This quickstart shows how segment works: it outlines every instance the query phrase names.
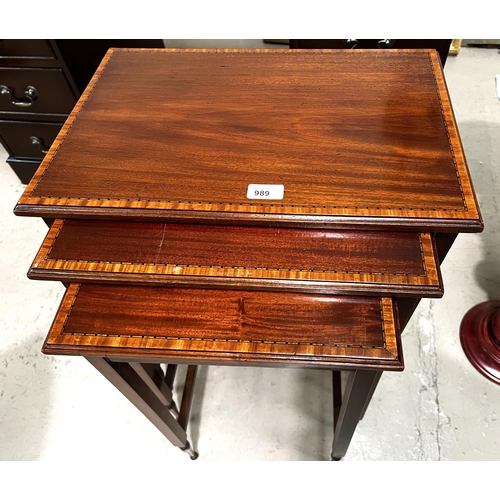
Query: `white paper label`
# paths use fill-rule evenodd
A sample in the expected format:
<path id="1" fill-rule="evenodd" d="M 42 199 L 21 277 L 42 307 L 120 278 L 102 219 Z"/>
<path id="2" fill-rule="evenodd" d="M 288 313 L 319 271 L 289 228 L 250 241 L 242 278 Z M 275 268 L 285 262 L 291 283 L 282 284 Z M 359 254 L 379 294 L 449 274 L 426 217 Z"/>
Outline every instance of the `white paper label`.
<path id="1" fill-rule="evenodd" d="M 247 199 L 261 199 L 278 200 L 282 200 L 284 196 L 284 185 L 273 185 L 253 184 L 249 184 L 247 191 Z"/>

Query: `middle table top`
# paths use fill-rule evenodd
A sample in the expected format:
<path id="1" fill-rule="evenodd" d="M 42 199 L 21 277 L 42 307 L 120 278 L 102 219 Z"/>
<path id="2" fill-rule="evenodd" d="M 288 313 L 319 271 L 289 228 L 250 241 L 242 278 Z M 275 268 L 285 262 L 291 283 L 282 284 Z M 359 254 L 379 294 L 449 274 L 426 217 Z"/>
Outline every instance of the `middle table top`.
<path id="1" fill-rule="evenodd" d="M 29 278 L 114 283 L 135 283 L 171 286 L 193 286 L 291 291 L 336 294 L 362 294 L 440 297 L 443 291 L 434 239 L 429 233 L 374 231 L 354 231 L 234 226 L 86 220 L 55 220 L 28 274 Z"/>
<path id="2" fill-rule="evenodd" d="M 334 51 L 258 51 L 111 49 L 56 140 L 16 208 L 16 214 L 56 217 L 115 218 L 167 221 L 282 225 L 307 227 L 396 228 L 418 230 L 481 231 L 482 224 L 437 54 L 432 50 Z"/>

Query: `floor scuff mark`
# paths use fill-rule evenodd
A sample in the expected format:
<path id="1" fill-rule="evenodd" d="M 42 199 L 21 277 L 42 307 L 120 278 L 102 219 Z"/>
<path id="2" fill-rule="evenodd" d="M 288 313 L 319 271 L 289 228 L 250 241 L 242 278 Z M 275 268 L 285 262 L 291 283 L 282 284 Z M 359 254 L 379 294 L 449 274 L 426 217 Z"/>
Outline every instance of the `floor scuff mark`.
<path id="1" fill-rule="evenodd" d="M 418 323 L 419 362 L 420 368 L 419 379 L 421 384 L 419 390 L 419 415 L 417 427 L 418 441 L 420 448 L 420 460 L 441 460 L 445 425 L 450 425 L 450 419 L 441 411 L 438 377 L 438 359 L 435 341 L 434 316 L 433 310 L 435 303 L 432 299 L 427 309 L 419 315 Z"/>

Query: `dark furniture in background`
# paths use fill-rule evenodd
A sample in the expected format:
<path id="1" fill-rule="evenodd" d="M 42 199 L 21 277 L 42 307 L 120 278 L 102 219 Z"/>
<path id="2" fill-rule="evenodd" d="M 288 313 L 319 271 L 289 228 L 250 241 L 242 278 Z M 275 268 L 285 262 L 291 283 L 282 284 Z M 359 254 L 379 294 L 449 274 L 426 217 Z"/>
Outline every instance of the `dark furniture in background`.
<path id="1" fill-rule="evenodd" d="M 31 179 L 77 101 L 89 82 L 109 47 L 141 47 L 148 48 L 163 47 L 163 40 L 73 40 L 5 39 L 0 41 L 0 140 L 9 155 L 8 162 L 23 183 L 28 183 Z"/>
<path id="2" fill-rule="evenodd" d="M 289 45 L 291 49 L 348 49 L 352 48 L 361 49 L 377 49 L 381 48 L 402 49 L 427 49 L 431 48 L 437 50 L 440 57 L 441 63 L 444 67 L 449 51 L 452 39 L 348 39 L 289 39 Z"/>
<path id="3" fill-rule="evenodd" d="M 62 57 L 55 42 L 48 40 L 1 40 L 0 46 L 0 139 L 9 154 L 8 162 L 22 182 L 26 183 L 30 180 L 75 104 L 80 94 Z"/>

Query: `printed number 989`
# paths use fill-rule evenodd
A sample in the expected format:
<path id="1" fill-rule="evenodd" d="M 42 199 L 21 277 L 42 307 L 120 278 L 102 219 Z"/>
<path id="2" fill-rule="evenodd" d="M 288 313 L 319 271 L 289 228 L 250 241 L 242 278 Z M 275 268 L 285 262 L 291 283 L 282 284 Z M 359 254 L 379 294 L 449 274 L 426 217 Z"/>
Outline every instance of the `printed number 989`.
<path id="1" fill-rule="evenodd" d="M 269 196 L 270 194 L 269 190 L 255 190 L 254 193 L 255 196 Z"/>

